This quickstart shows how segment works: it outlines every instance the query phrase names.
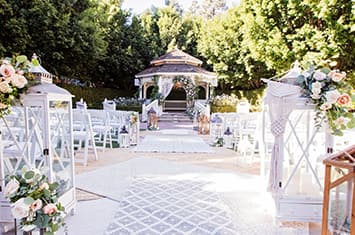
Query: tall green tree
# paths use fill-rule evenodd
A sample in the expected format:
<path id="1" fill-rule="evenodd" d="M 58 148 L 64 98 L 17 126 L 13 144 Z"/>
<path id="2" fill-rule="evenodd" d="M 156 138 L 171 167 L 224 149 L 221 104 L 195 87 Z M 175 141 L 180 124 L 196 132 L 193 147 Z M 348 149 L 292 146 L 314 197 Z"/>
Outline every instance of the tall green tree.
<path id="1" fill-rule="evenodd" d="M 229 10 L 225 16 L 217 17 L 205 23 L 206 25 L 202 27 L 200 39 L 198 43 L 198 50 L 207 59 L 207 63 L 213 65 L 213 69 L 218 75 L 222 89 L 226 90 L 239 88 L 240 89 L 248 89 L 259 88 L 261 85 L 260 78 L 273 75 L 273 71 L 269 71 L 263 63 L 251 57 L 249 49 L 243 45 L 244 35 L 241 29 L 243 25 L 242 16 L 238 7 L 233 9 Z"/>
<path id="2" fill-rule="evenodd" d="M 256 58 L 266 63 L 269 68 L 275 69 L 279 72 L 286 71 L 295 60 L 311 62 L 319 65 L 322 61 L 329 60 L 338 62 L 337 68 L 349 71 L 355 67 L 354 59 L 355 53 L 355 48 L 354 11 L 353 2 L 348 0 L 323 0 L 309 1 L 291 0 L 287 1 L 281 0 L 269 1 L 255 0 L 244 0 L 242 4 L 244 11 L 243 16 L 245 40 L 245 44 L 249 47 L 253 58 Z"/>

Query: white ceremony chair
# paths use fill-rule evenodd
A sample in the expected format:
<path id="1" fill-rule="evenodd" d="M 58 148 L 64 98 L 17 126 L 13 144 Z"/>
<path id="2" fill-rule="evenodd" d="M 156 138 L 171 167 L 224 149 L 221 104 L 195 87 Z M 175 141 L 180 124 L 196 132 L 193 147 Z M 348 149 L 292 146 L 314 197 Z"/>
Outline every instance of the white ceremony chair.
<path id="1" fill-rule="evenodd" d="M 239 121 L 238 119 L 239 125 L 238 132 L 237 143 L 235 146 L 235 150 L 241 154 L 243 158 L 244 158 L 251 163 L 253 159 L 255 153 L 258 149 L 258 143 L 260 140 L 260 113 L 246 113 L 244 114 L 239 114 Z"/>
<path id="2" fill-rule="evenodd" d="M 77 162 L 82 162 L 85 167 L 88 161 L 88 155 L 90 149 L 93 153 L 96 161 L 98 160 L 98 156 L 94 138 L 95 134 L 93 131 L 92 126 L 90 114 L 86 110 L 82 110 L 74 109 L 73 112 L 73 131 L 74 149 L 75 153 L 83 152 L 83 158 L 79 159 L 76 155 L 75 160 Z"/>
<path id="3" fill-rule="evenodd" d="M 96 146 L 97 148 L 101 148 L 104 153 L 107 145 L 112 149 L 112 141 L 110 121 L 108 113 L 104 110 L 87 109 L 91 117 L 93 133 L 94 132 L 96 133 L 95 138 L 95 142 L 101 146 Z"/>

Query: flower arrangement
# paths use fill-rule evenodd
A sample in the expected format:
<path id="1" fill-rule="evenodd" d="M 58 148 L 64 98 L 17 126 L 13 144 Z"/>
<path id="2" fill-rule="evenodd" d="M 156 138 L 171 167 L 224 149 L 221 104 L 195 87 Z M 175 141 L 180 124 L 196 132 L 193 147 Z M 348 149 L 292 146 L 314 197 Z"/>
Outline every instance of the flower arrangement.
<path id="1" fill-rule="evenodd" d="M 180 87 L 184 88 L 184 89 L 186 93 L 186 98 L 191 101 L 193 101 L 197 94 L 195 85 L 192 83 L 191 79 L 188 78 L 183 76 L 178 76 L 173 79 L 174 84 L 179 86 Z"/>
<path id="2" fill-rule="evenodd" d="M 38 169 L 29 169 L 24 168 L 21 175 L 13 175 L 8 177 L 8 181 L 4 190 L 4 196 L 9 199 L 12 207 L 11 211 L 14 217 L 15 218 L 20 220 L 20 227 L 23 231 L 28 232 L 36 229 L 46 229 L 46 235 L 54 234 L 58 230 L 60 226 L 64 225 L 64 209 L 61 204 L 57 200 L 57 193 L 56 191 L 60 184 L 57 183 L 49 183 L 47 177 L 41 173 Z"/>
<path id="3" fill-rule="evenodd" d="M 31 63 L 25 55 L 21 55 L 11 58 L 6 58 L 1 60 L 0 71 L 0 117 L 1 117 L 9 113 L 11 105 L 14 101 L 24 91 L 26 86 L 28 82 L 26 78 L 31 78 L 29 70 Z M 33 64 L 38 62 L 35 58 L 33 62 Z"/>
<path id="4" fill-rule="evenodd" d="M 303 88 L 304 96 L 311 99 L 316 105 L 317 110 L 315 120 L 317 125 L 320 125 L 323 119 L 327 118 L 329 126 L 332 131 L 332 134 L 337 135 L 342 135 L 344 130 L 348 128 L 355 128 L 355 119 L 352 113 L 348 112 L 351 106 L 352 100 L 355 101 L 355 96 L 351 97 L 351 86 L 348 85 L 346 81 L 346 73 L 336 70 L 331 70 L 328 68 L 316 69 L 312 66 L 297 78 L 297 83 Z"/>
<path id="5" fill-rule="evenodd" d="M 138 117 L 136 113 L 132 112 L 131 113 L 129 117 L 129 121 L 132 126 L 134 124 L 137 123 L 138 119 Z"/>

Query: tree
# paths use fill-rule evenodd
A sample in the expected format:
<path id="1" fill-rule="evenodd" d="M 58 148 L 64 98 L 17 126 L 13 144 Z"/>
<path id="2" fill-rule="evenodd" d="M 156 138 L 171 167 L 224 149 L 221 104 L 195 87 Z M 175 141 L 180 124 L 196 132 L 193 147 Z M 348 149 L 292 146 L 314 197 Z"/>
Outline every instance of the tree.
<path id="1" fill-rule="evenodd" d="M 291 64 L 296 60 L 320 64 L 324 61 L 329 60 L 338 62 L 337 68 L 349 71 L 353 69 L 355 64 L 354 58 L 355 46 L 354 13 L 352 7 L 352 1 L 344 0 L 336 0 L 332 1 L 328 0 L 306 1 L 294 0 L 286 1 L 282 0 L 268 1 L 260 1 L 247 0 L 242 2 L 243 11 L 244 33 L 246 37 L 244 41 L 249 48 L 253 58 L 258 59 L 266 63 L 269 67 L 281 72 L 289 69 Z"/>
<path id="2" fill-rule="evenodd" d="M 213 65 L 213 69 L 217 74 L 224 89 L 249 89 L 258 88 L 261 86 L 260 77 L 271 76 L 273 71 L 268 71 L 263 63 L 251 57 L 249 49 L 243 45 L 244 34 L 241 30 L 243 23 L 239 8 L 235 8 L 228 11 L 225 17 L 217 17 L 207 22 L 205 26 L 202 27 L 200 39 L 198 43 L 198 51 L 207 59 L 207 63 Z"/>

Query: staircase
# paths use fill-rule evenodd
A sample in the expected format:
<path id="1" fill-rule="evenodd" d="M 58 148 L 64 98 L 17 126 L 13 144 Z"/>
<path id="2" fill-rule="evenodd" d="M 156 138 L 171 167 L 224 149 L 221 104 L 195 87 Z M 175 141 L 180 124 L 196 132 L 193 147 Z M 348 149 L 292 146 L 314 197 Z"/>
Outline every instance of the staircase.
<path id="1" fill-rule="evenodd" d="M 188 122 L 192 122 L 191 118 L 184 112 L 164 112 L 159 118 L 159 122 L 169 122 L 173 123 Z"/>

